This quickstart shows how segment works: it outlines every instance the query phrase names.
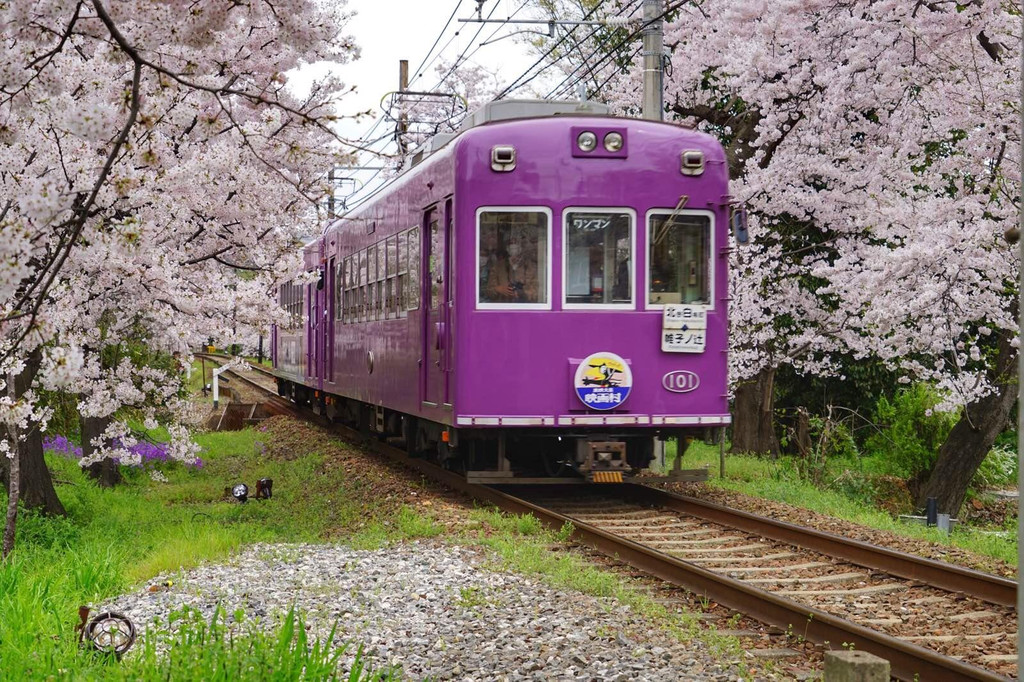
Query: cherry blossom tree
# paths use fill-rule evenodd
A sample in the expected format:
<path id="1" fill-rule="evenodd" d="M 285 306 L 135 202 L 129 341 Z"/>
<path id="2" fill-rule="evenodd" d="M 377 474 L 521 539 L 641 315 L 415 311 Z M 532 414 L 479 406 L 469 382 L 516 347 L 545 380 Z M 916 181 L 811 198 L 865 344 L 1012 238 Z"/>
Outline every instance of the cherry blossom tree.
<path id="1" fill-rule="evenodd" d="M 357 52 L 343 31 L 347 17 L 343 1 L 328 5 L 317 0 L 263 0 L 250 3 L 182 0 L 0 0 L 0 235 L 0 380 L 10 387 L 0 393 L 0 418 L 8 427 L 0 462 L 19 452 L 23 502 L 56 514 L 61 510 L 43 465 L 40 436 L 50 415 L 39 395 L 43 388 L 78 393 L 82 416 L 110 420 L 96 444 L 94 457 L 127 456 L 132 437 L 117 416 L 122 407 L 136 407 L 150 426 L 160 415 L 171 419 L 172 453 L 183 460 L 194 456 L 194 446 L 177 419 L 187 408 L 180 396 L 181 372 L 151 367 L 109 350 L 133 341 L 189 363 L 191 349 L 208 338 L 223 346 L 274 318 L 273 283 L 297 266 L 295 239 L 316 229 L 315 203 L 325 192 L 323 173 L 348 151 L 330 129 L 342 84 L 332 79 L 316 82 L 301 98 L 288 88 L 288 73 L 305 64 L 347 61 Z"/>
<path id="2" fill-rule="evenodd" d="M 733 332 L 732 367 L 736 388 L 735 447 L 760 451 L 776 449 L 771 422 L 774 371 L 787 362 L 804 372 L 843 372 L 836 358 L 877 359 L 902 372 L 904 381 L 929 380 L 945 392 L 947 408 L 963 408 L 963 417 L 941 452 L 920 496 L 937 495 L 942 511 L 958 511 L 968 482 L 1006 422 L 1015 395 L 1017 258 L 1001 236 L 1016 220 L 1020 172 L 1014 149 L 1018 148 L 1020 9 L 1001 0 L 941 1 L 707 0 L 683 4 L 670 16 L 665 35 L 672 54 L 666 89 L 667 117 L 715 134 L 726 146 L 736 194 L 758 217 L 751 225 L 752 246 L 735 252 L 732 297 Z M 625 112 L 638 111 L 639 61 L 627 76 L 614 79 L 605 94 Z"/>

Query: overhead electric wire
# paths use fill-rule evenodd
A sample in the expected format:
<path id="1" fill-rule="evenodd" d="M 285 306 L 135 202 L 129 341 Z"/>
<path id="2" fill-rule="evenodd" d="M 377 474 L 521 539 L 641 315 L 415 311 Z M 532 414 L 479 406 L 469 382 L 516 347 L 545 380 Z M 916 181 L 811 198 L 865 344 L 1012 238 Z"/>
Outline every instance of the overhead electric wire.
<path id="1" fill-rule="evenodd" d="M 487 38 L 476 46 L 471 52 L 462 59 L 462 63 L 466 63 L 483 47 L 491 41 L 494 37 L 499 32 L 521 11 L 533 0 L 525 0 L 510 14 L 509 14 Z"/>
<path id="2" fill-rule="evenodd" d="M 466 54 L 476 41 L 486 24 L 481 22 L 476 32 L 467 44 L 465 48 L 452 64 L 448 71 L 438 82 L 434 87 L 434 89 L 441 86 L 454 72 L 461 64 Z M 491 11 L 486 17 L 489 21 L 499 7 L 500 3 L 496 1 Z"/>
<path id="3" fill-rule="evenodd" d="M 432 45 L 415 71 L 412 78 L 409 82 L 409 86 L 421 76 L 427 65 L 432 62 L 431 55 L 448 29 L 464 0 L 456 0 L 455 6 L 445 25 L 438 34 Z M 384 140 L 390 140 L 394 136 L 390 133 L 373 139 L 369 139 L 381 124 L 385 122 L 386 116 L 378 115 L 371 126 L 359 139 L 363 141 L 364 147 L 370 147 Z M 372 182 L 380 175 L 383 169 L 378 169 L 363 183 L 363 188 L 369 187 Z M 435 59 L 448 47 L 459 32 L 457 31 L 434 57 Z M 384 149 L 372 153 L 378 157 L 386 155 L 386 144 Z M 362 190 L 358 190 L 346 199 L 350 199 L 357 196 Z"/>
<path id="4" fill-rule="evenodd" d="M 569 91 L 585 78 L 588 74 L 592 75 L 595 69 L 614 57 L 618 49 L 641 34 L 649 25 L 664 18 L 667 14 L 687 4 L 690 0 L 681 0 L 675 4 L 668 7 L 656 17 L 644 22 L 635 30 L 606 52 L 605 56 L 590 66 L 586 66 L 586 60 L 547 95 L 549 97 L 560 92 Z M 565 82 L 585 68 L 587 69 L 587 74 L 582 75 L 566 87 L 562 87 Z M 587 58 L 594 55 L 601 49 L 599 45 Z M 609 77 L 600 87 L 602 88 L 610 81 Z M 630 59 L 635 58 L 636 50 Z"/>
<path id="5" fill-rule="evenodd" d="M 607 39 L 601 41 L 589 54 L 582 58 L 579 64 L 573 71 L 566 75 L 560 83 L 547 93 L 546 97 L 550 97 L 557 92 L 565 90 L 564 85 L 584 68 L 588 68 L 588 63 L 603 47 Z M 616 15 L 621 16 L 628 10 L 631 14 L 644 0 L 633 0 L 627 5 L 622 5 Z M 631 39 L 643 30 L 642 28 L 631 33 L 625 40 L 620 42 L 615 48 L 607 53 L 600 63 L 614 54 L 614 50 L 617 49 L 627 41 Z M 597 33 L 600 27 L 598 27 L 588 35 L 586 39 L 590 38 Z M 582 77 L 573 82 L 569 90 L 582 80 Z M 595 65 L 589 65 L 589 72 L 592 76 Z"/>
<path id="6" fill-rule="evenodd" d="M 413 72 L 413 78 L 409 81 L 409 85 L 417 79 L 434 49 L 438 44 L 446 31 L 451 24 L 461 5 L 464 0 L 456 0 L 456 4 L 446 23 L 423 59 L 420 65 Z"/>
<path id="7" fill-rule="evenodd" d="M 574 27 L 567 32 L 557 41 L 527 69 L 511 83 L 504 88 L 494 99 L 498 100 L 502 99 L 514 90 L 524 86 L 539 76 L 545 70 L 558 61 L 558 60 L 541 68 L 538 72 L 526 80 L 522 81 L 533 69 L 544 62 L 560 45 L 566 41 L 569 33 L 576 30 L 577 27 Z M 596 13 L 606 0 L 602 0 L 587 12 L 584 16 L 582 20 L 587 21 Z"/>

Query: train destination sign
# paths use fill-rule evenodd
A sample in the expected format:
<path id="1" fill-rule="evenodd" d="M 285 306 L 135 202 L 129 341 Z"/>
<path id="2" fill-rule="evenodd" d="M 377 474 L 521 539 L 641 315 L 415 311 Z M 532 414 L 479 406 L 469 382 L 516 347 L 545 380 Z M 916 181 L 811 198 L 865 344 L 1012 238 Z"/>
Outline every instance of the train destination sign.
<path id="1" fill-rule="evenodd" d="M 669 304 L 664 307 L 661 337 L 661 348 L 662 352 L 700 353 L 704 352 L 706 341 L 707 311 L 704 307 L 689 305 Z"/>
<path id="2" fill-rule="evenodd" d="M 629 395 L 632 385 L 632 375 L 629 366 L 623 358 L 611 352 L 597 352 L 581 361 L 576 370 L 574 380 L 574 388 L 579 399 L 589 408 L 599 410 L 611 410 L 621 405 Z"/>
<path id="3" fill-rule="evenodd" d="M 663 311 L 663 329 L 705 329 L 707 322 L 707 311 L 705 307 L 679 304 L 666 304 Z"/>
<path id="4" fill-rule="evenodd" d="M 662 335 L 661 350 L 665 352 L 698 353 L 704 352 L 706 340 L 706 329 L 690 329 L 688 330 L 663 330 Z"/>

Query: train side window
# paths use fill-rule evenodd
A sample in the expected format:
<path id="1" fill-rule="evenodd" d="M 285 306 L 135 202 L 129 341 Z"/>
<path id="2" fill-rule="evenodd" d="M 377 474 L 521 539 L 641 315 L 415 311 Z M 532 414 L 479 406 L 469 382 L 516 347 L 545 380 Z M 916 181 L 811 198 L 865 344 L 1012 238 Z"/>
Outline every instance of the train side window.
<path id="1" fill-rule="evenodd" d="M 397 269 L 397 235 L 392 235 L 386 239 L 387 265 L 387 273 L 385 305 L 386 313 L 386 317 L 391 318 L 397 316 L 397 309 L 395 296 Z"/>
<path id="2" fill-rule="evenodd" d="M 336 320 L 340 320 L 342 316 L 343 281 L 342 280 L 342 265 L 340 262 L 335 265 L 336 261 L 332 257 L 331 264 L 333 270 L 334 280 L 333 294 L 334 316 Z"/>
<path id="3" fill-rule="evenodd" d="M 420 282 L 420 273 L 422 256 L 420 242 L 420 232 L 419 227 L 412 227 L 408 233 L 409 265 L 409 280 L 407 306 L 407 310 L 417 310 L 420 306 L 421 291 Z"/>
<path id="4" fill-rule="evenodd" d="M 348 258 L 342 258 L 338 268 L 336 283 L 339 290 L 339 304 L 337 310 L 338 317 L 344 325 L 347 319 L 348 291 L 348 282 L 347 278 L 348 268 Z"/>
<path id="5" fill-rule="evenodd" d="M 365 281 L 365 251 L 361 250 L 356 255 L 354 290 L 353 294 L 354 300 L 354 321 L 361 321 L 363 313 L 363 288 Z"/>
<path id="6" fill-rule="evenodd" d="M 357 260 L 353 255 L 346 258 L 347 265 L 346 270 L 346 322 L 350 323 L 354 321 L 355 307 L 355 296 L 356 268 Z"/>
<path id="7" fill-rule="evenodd" d="M 374 317 L 374 302 L 377 298 L 377 244 L 367 249 L 367 302 L 366 318 L 369 323 Z"/>
<path id="8" fill-rule="evenodd" d="M 710 304 L 710 239 L 711 221 L 708 215 L 667 213 L 651 215 L 649 219 L 648 250 L 649 285 L 648 304 L 676 304 L 683 303 Z"/>
<path id="9" fill-rule="evenodd" d="M 549 272 L 550 214 L 546 210 L 508 209 L 490 209 L 478 211 L 478 303 L 486 307 L 497 305 L 529 306 L 535 308 L 549 308 L 550 276 Z"/>
<path id="10" fill-rule="evenodd" d="M 632 290 L 633 272 L 633 213 L 623 210 L 588 209 L 566 211 L 563 222 L 565 238 L 563 242 L 564 261 L 563 268 L 565 303 L 568 308 L 584 307 L 591 308 L 596 305 L 622 307 L 631 307 L 633 300 Z"/>
<path id="11" fill-rule="evenodd" d="M 377 285 L 375 305 L 376 314 L 375 315 L 376 319 L 383 319 L 385 316 L 385 307 L 386 267 L 386 242 L 382 240 L 377 245 L 377 268 L 376 273 Z"/>
<path id="12" fill-rule="evenodd" d="M 408 233 L 404 231 L 397 234 L 397 261 L 395 299 L 396 310 L 398 317 L 404 317 L 408 304 L 408 273 L 409 269 L 408 264 Z"/>

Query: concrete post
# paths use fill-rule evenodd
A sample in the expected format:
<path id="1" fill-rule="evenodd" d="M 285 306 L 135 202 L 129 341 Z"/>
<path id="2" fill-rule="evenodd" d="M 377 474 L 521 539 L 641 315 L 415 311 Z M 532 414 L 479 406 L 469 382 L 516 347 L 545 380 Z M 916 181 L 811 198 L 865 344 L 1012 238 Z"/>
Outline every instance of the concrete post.
<path id="1" fill-rule="evenodd" d="M 890 682 L 890 665 L 888 661 L 865 651 L 847 650 L 827 651 L 824 655 L 824 682 Z"/>
<path id="2" fill-rule="evenodd" d="M 663 121 L 663 39 L 664 35 L 662 15 L 664 11 L 663 0 L 644 0 L 643 9 L 644 26 L 643 31 L 643 104 L 642 117 L 647 120 Z"/>
<path id="3" fill-rule="evenodd" d="M 212 372 L 213 377 L 212 382 L 214 408 L 219 410 L 219 375 L 228 370 L 228 366 L 223 366 L 214 369 Z"/>

